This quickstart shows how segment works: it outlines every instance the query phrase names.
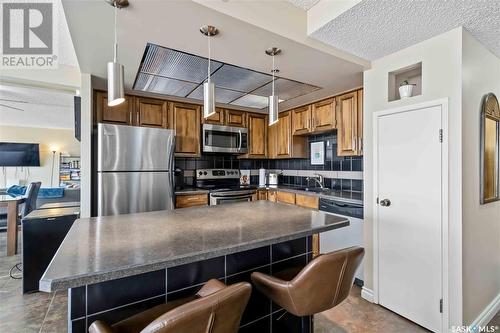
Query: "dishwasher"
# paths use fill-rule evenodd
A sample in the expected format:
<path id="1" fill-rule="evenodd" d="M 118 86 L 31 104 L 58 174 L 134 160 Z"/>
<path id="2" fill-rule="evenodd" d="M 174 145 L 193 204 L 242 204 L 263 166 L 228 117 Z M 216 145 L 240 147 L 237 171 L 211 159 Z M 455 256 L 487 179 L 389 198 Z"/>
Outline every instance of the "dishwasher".
<path id="1" fill-rule="evenodd" d="M 350 223 L 348 227 L 333 230 L 321 233 L 320 236 L 320 253 L 326 253 L 353 246 L 363 246 L 363 205 L 334 199 L 320 198 L 319 205 L 319 210 L 328 213 L 348 218 Z M 362 286 L 363 282 L 364 258 L 355 275 L 356 280 L 355 281 L 356 284 Z"/>

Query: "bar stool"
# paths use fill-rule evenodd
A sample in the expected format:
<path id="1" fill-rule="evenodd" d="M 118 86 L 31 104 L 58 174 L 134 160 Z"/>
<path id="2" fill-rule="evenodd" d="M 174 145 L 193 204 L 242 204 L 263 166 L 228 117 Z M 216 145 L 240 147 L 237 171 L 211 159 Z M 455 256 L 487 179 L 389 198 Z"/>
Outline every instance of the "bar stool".
<path id="1" fill-rule="evenodd" d="M 360 247 L 351 247 L 345 249 L 318 256 L 307 265 L 296 275 L 292 278 L 284 280 L 278 277 L 268 275 L 258 272 L 253 272 L 251 278 L 254 286 L 269 298 L 288 312 L 299 317 L 312 315 L 333 308 L 347 298 L 354 281 L 354 275 L 364 255 L 364 249 Z"/>
<path id="2" fill-rule="evenodd" d="M 250 284 L 245 282 L 238 283 L 228 286 L 217 280 L 211 279 L 194 296 L 162 304 L 123 320 L 111 326 L 102 321 L 95 321 L 89 328 L 89 333 L 175 333 L 183 332 L 198 333 L 237 333 L 242 314 L 249 300 L 252 288 Z"/>

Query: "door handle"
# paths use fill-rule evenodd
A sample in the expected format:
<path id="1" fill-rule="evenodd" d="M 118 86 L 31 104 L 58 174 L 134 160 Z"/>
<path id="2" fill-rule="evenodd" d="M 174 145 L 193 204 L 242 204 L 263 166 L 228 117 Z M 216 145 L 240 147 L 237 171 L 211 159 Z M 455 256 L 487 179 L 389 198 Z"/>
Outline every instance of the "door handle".
<path id="1" fill-rule="evenodd" d="M 391 205 L 391 201 L 388 199 L 384 199 L 380 201 L 380 206 L 387 207 L 389 207 Z"/>
<path id="2" fill-rule="evenodd" d="M 238 151 L 241 151 L 242 143 L 242 134 L 241 130 L 238 130 L 239 136 L 239 144 Z"/>

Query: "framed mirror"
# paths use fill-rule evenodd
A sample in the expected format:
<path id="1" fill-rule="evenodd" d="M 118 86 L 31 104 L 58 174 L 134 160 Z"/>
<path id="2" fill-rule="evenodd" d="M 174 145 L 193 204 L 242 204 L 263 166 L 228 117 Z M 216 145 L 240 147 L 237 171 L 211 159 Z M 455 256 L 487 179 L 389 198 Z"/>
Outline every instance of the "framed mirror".
<path id="1" fill-rule="evenodd" d="M 496 97 L 493 93 L 488 93 L 483 97 L 481 105 L 480 130 L 480 203 L 484 204 L 500 200 L 500 195 L 499 191 L 500 185 L 499 179 L 500 174 L 499 170 L 500 142 L 500 109 L 498 101 Z"/>

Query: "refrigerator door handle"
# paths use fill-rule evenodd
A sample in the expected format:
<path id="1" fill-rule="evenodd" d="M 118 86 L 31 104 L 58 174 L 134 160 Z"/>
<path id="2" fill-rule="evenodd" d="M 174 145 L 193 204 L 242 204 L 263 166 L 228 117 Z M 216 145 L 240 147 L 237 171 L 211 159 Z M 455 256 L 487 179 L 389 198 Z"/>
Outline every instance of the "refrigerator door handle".
<path id="1" fill-rule="evenodd" d="M 175 154 L 175 135 L 171 135 L 171 140 L 169 162 L 170 182 L 170 186 L 171 196 L 170 194 L 172 209 L 176 208 L 175 207 L 174 203 L 175 197 L 175 172 L 174 174 L 175 160 L 174 158 Z"/>

